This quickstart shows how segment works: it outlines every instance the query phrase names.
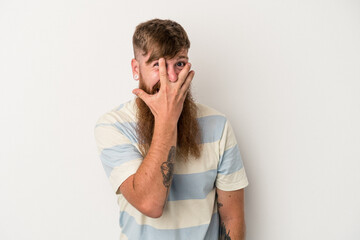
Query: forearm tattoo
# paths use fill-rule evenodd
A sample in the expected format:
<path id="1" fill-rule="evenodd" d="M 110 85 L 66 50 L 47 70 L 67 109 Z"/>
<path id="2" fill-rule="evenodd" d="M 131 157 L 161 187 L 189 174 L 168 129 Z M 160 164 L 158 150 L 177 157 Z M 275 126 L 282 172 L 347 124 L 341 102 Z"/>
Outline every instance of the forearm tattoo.
<path id="1" fill-rule="evenodd" d="M 161 172 L 163 176 L 163 183 L 166 188 L 168 188 L 170 187 L 174 169 L 174 162 L 176 151 L 176 150 L 175 146 L 172 146 L 169 152 L 167 161 L 162 163 L 161 166 Z"/>
<path id="2" fill-rule="evenodd" d="M 221 225 L 219 229 L 219 240 L 231 240 L 230 235 L 230 230 L 227 232 L 224 222 L 221 222 Z M 223 206 L 223 204 L 219 202 L 217 202 L 217 205 L 218 209 Z"/>
<path id="3" fill-rule="evenodd" d="M 229 235 L 230 233 L 230 229 L 227 233 L 226 230 L 226 228 L 224 222 L 222 222 L 220 228 L 219 236 L 219 240 L 231 240 L 230 235 Z"/>

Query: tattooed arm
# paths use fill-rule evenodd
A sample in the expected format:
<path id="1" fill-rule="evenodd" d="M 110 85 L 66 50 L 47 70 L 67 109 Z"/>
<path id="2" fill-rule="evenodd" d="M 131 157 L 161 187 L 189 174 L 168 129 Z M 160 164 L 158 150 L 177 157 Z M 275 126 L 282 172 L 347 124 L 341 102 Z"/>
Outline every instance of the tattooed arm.
<path id="1" fill-rule="evenodd" d="M 246 230 L 244 214 L 244 189 L 233 191 L 223 191 L 217 188 L 217 195 L 218 209 L 220 217 L 220 227 L 219 240 L 245 240 L 245 230 Z"/>
<path id="2" fill-rule="evenodd" d="M 177 127 L 168 125 L 155 125 L 154 134 L 150 148 L 142 163 L 135 174 L 126 179 L 121 185 L 119 189 L 126 199 L 130 203 L 142 213 L 150 217 L 157 218 L 161 216 L 166 202 L 169 190 L 171 185 L 174 167 L 174 159 L 176 150 L 175 146 L 176 146 Z"/>

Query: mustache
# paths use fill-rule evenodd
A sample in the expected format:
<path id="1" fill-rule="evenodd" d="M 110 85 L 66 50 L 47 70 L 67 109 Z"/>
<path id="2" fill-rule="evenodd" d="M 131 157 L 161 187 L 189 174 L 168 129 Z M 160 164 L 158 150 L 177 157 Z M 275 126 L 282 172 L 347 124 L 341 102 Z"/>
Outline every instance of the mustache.
<path id="1" fill-rule="evenodd" d="M 158 81 L 153 87 L 151 91 L 151 94 L 156 94 L 160 89 L 161 85 L 160 81 Z"/>

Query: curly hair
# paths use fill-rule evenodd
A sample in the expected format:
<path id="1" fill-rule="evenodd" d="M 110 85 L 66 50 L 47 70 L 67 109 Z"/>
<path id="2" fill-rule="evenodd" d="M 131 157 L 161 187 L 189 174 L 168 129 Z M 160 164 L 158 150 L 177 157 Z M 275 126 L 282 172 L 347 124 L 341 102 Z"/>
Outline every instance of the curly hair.
<path id="1" fill-rule="evenodd" d="M 190 42 L 187 34 L 181 25 L 174 21 L 171 20 L 154 19 L 141 23 L 136 27 L 133 37 L 133 41 L 134 57 L 138 59 L 139 54 L 146 55 L 151 51 L 151 54 L 149 58 L 146 63 L 149 63 L 156 59 L 163 57 L 173 58 L 175 56 L 183 49 L 189 50 L 190 46 Z"/>

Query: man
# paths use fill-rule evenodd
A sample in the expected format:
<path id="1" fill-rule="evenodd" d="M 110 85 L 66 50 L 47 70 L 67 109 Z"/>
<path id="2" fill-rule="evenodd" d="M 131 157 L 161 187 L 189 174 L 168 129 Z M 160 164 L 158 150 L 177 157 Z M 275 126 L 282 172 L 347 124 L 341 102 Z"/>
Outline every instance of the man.
<path id="1" fill-rule="evenodd" d="M 133 36 L 134 58 L 131 63 L 134 80 L 139 80 L 139 88 L 132 91 L 137 97 L 113 109 L 99 118 L 95 127 L 95 136 L 102 163 L 112 186 L 118 197 L 120 212 L 121 239 L 161 240 L 182 239 L 230 239 L 234 240 L 245 239 L 244 202 L 244 189 L 248 184 L 247 178 L 235 137 L 230 124 L 224 115 L 209 107 L 195 102 L 191 96 L 190 85 L 195 73 L 191 68 L 188 55 L 190 42 L 184 29 L 175 21 L 154 19 L 138 25 Z"/>

